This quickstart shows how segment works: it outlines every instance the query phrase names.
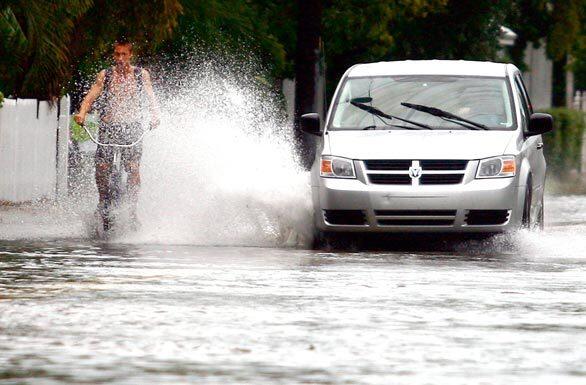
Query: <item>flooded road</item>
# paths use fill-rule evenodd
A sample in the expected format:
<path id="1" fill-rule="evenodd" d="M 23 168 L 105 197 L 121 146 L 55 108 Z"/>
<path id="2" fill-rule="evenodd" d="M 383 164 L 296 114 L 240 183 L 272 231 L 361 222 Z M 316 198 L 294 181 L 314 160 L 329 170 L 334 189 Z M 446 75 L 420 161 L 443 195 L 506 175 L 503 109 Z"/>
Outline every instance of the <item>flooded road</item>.
<path id="1" fill-rule="evenodd" d="M 34 240 L 12 234 L 0 241 L 0 384 L 491 384 L 586 384 L 586 204 L 586 197 L 548 198 L 546 228 L 543 233 L 523 233 L 491 240 L 454 242 L 436 251 L 400 251 L 336 252 L 275 248 L 145 244 L 138 242 L 99 243 L 88 240 L 53 237 L 46 231 Z"/>

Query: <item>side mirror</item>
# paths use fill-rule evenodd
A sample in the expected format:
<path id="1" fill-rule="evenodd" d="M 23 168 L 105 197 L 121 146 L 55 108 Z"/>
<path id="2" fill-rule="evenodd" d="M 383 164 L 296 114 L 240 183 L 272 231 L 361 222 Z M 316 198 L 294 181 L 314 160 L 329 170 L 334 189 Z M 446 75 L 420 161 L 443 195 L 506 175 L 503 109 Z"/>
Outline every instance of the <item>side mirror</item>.
<path id="1" fill-rule="evenodd" d="M 301 130 L 307 133 L 314 135 L 320 136 L 322 133 L 320 127 L 320 118 L 318 113 L 308 113 L 302 115 L 300 121 L 300 126 Z"/>
<path id="2" fill-rule="evenodd" d="M 528 128 L 527 136 L 531 136 L 540 135 L 549 132 L 553 130 L 553 118 L 551 115 L 543 113 L 533 113 L 530 117 Z"/>

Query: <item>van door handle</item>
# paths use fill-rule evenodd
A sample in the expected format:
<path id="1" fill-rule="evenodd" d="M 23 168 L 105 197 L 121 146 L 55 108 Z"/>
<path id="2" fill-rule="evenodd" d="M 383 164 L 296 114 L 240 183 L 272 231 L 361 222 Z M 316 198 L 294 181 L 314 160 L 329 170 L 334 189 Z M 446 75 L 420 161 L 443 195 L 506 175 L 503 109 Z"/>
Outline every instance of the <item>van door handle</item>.
<path id="1" fill-rule="evenodd" d="M 538 143 L 537 145 L 537 149 L 539 150 L 543 149 L 544 145 L 544 143 Z"/>

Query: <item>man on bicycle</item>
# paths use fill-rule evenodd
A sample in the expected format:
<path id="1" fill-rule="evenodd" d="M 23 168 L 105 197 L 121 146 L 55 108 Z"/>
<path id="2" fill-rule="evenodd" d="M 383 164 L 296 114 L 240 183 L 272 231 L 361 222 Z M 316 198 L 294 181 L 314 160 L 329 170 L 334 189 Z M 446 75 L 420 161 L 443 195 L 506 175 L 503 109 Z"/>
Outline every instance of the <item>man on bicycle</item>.
<path id="1" fill-rule="evenodd" d="M 104 143 L 129 144 L 135 141 L 141 136 L 146 125 L 150 123 L 150 129 L 159 125 L 157 101 L 154 94 L 149 73 L 144 69 L 131 65 L 131 60 L 133 56 L 133 44 L 126 40 L 119 40 L 114 43 L 114 50 L 113 54 L 115 65 L 98 73 L 96 80 L 83 100 L 78 114 L 73 118 L 79 124 L 84 124 L 88 112 L 95 102 L 100 115 L 99 130 L 99 142 Z M 103 221 L 104 231 L 110 231 L 112 223 L 109 213 L 111 204 L 109 194 L 109 183 L 114 157 L 114 151 L 112 147 L 98 146 L 95 156 L 95 162 L 96 170 L 95 175 L 99 196 L 99 202 L 98 209 Z M 131 221 L 136 225 L 136 213 L 137 197 L 140 184 L 140 163 L 142 152 L 142 143 L 135 146 L 121 149 L 121 160 L 125 170 L 128 174 L 127 189 L 131 206 Z"/>

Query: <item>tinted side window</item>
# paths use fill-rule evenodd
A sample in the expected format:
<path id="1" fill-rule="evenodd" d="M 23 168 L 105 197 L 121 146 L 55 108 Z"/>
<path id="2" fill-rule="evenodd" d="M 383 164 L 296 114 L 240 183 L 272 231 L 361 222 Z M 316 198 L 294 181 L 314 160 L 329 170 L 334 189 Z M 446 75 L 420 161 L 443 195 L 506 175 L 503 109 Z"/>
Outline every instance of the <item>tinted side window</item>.
<path id="1" fill-rule="evenodd" d="M 533 112 L 533 108 L 527 91 L 524 82 L 522 78 L 519 74 L 516 74 L 515 77 L 516 82 L 518 82 L 518 86 L 520 87 L 522 94 L 528 108 L 529 113 L 532 114 Z"/>
<path id="2" fill-rule="evenodd" d="M 530 116 L 529 109 L 527 102 L 522 90 L 521 86 L 518 81 L 516 77 L 514 83 L 514 88 L 515 92 L 519 95 L 519 97 L 521 104 L 521 111 L 522 119 L 521 125 L 523 130 L 526 130 L 527 128 L 529 116 Z"/>

